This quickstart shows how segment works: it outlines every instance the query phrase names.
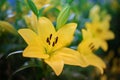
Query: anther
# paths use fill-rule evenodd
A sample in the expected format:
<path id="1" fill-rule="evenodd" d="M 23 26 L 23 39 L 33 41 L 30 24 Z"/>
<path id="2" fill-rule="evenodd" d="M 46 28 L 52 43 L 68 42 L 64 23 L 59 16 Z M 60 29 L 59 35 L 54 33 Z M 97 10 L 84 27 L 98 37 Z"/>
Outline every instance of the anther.
<path id="1" fill-rule="evenodd" d="M 52 37 L 52 34 L 50 34 L 50 41 Z"/>
<path id="2" fill-rule="evenodd" d="M 55 41 L 55 45 L 58 41 L 58 37 L 56 37 Z"/>
<path id="3" fill-rule="evenodd" d="M 92 50 L 94 50 L 94 46 L 95 47 L 93 44 L 90 48 Z"/>
<path id="4" fill-rule="evenodd" d="M 91 50 L 94 50 L 95 47 L 93 43 L 90 43 L 89 46 Z"/>
<path id="5" fill-rule="evenodd" d="M 54 48 L 55 44 L 54 41 L 52 45 Z"/>
<path id="6" fill-rule="evenodd" d="M 50 41 L 48 37 L 46 40 L 46 41 L 50 46 Z"/>
<path id="7" fill-rule="evenodd" d="M 92 43 L 90 43 L 89 46 L 90 47 L 94 44 Z"/>

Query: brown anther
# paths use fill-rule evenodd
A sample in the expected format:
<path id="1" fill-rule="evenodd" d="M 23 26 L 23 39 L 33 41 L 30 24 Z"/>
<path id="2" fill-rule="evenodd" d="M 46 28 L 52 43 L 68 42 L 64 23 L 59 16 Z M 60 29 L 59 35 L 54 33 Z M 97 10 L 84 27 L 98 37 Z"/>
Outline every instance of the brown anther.
<path id="1" fill-rule="evenodd" d="M 93 44 L 90 48 L 92 50 L 94 50 L 94 46 L 95 47 Z"/>
<path id="2" fill-rule="evenodd" d="M 92 42 L 88 45 L 90 47 L 94 44 Z"/>
<path id="3" fill-rule="evenodd" d="M 55 45 L 58 41 L 58 37 L 56 37 L 55 41 Z"/>
<path id="4" fill-rule="evenodd" d="M 50 46 L 50 41 L 48 37 L 46 40 L 46 41 Z"/>
<path id="5" fill-rule="evenodd" d="M 89 46 L 89 48 L 93 51 L 95 47 L 93 43 L 90 43 Z"/>
<path id="6" fill-rule="evenodd" d="M 52 37 L 52 34 L 50 34 L 50 41 Z"/>
<path id="7" fill-rule="evenodd" d="M 55 44 L 54 41 L 52 45 L 54 48 Z"/>

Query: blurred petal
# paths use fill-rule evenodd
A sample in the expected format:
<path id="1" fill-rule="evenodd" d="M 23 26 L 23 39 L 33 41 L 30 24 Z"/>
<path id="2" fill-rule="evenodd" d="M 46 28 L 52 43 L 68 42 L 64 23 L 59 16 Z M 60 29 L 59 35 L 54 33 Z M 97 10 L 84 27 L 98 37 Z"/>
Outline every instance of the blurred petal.
<path id="1" fill-rule="evenodd" d="M 28 29 L 31 29 L 36 32 L 37 32 L 37 18 L 35 14 L 33 13 L 29 16 L 24 16 L 25 22 L 26 22 L 28 27 L 30 28 Z"/>
<path id="2" fill-rule="evenodd" d="M 111 31 L 103 31 L 105 32 L 101 33 L 100 37 L 105 40 L 108 40 L 116 38 L 115 37 L 114 33 Z"/>
<path id="3" fill-rule="evenodd" d="M 78 66 L 85 67 L 88 65 L 85 60 L 83 56 L 77 51 L 73 50 L 69 48 L 62 48 L 64 49 L 60 49 L 60 50 L 56 52 L 56 55 L 62 56 L 61 57 L 63 60 L 65 64 L 74 65 Z"/>
<path id="4" fill-rule="evenodd" d="M 16 35 L 17 33 L 16 29 L 13 27 L 15 26 L 13 26 L 9 23 L 4 21 L 0 21 L 0 28 L 2 28 L 11 33 Z"/>
<path id="5" fill-rule="evenodd" d="M 54 71 L 57 76 L 61 74 L 60 73 L 62 72 L 64 66 L 64 62 L 61 60 L 60 56 L 54 55 L 53 55 L 49 58 L 44 60 Z"/>
<path id="6" fill-rule="evenodd" d="M 84 55 L 84 56 L 88 62 L 88 64 L 96 67 L 100 70 L 101 74 L 103 74 L 103 69 L 107 67 L 106 66 L 104 62 L 105 61 L 101 61 L 103 60 L 99 58 L 99 57 L 92 53 L 88 53 L 88 55 Z"/>
<path id="7" fill-rule="evenodd" d="M 108 47 L 108 46 L 107 42 L 103 40 L 99 40 L 100 47 L 105 51 L 107 51 Z"/>
<path id="8" fill-rule="evenodd" d="M 82 33 L 83 39 L 93 38 L 92 37 L 92 33 L 88 30 L 82 29 Z"/>

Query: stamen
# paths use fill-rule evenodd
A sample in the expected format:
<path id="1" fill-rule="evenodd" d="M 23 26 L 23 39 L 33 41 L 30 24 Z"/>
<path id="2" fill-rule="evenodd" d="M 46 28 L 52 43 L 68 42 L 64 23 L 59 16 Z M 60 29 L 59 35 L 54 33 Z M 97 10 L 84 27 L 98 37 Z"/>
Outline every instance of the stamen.
<path id="1" fill-rule="evenodd" d="M 95 47 L 93 43 L 91 43 L 90 42 L 89 47 L 93 52 Z"/>
<path id="2" fill-rule="evenodd" d="M 46 40 L 46 41 L 50 46 L 50 41 L 48 37 Z"/>
<path id="3" fill-rule="evenodd" d="M 58 42 L 58 37 L 56 37 L 55 44 Z"/>
<path id="4" fill-rule="evenodd" d="M 93 44 L 92 41 L 89 45 L 90 48 Z"/>
<path id="5" fill-rule="evenodd" d="M 50 41 L 52 37 L 52 34 L 50 34 Z"/>
<path id="6" fill-rule="evenodd" d="M 95 47 L 93 44 L 90 48 L 92 50 L 94 50 L 94 46 Z"/>
<path id="7" fill-rule="evenodd" d="M 54 41 L 52 45 L 54 48 L 55 44 Z"/>

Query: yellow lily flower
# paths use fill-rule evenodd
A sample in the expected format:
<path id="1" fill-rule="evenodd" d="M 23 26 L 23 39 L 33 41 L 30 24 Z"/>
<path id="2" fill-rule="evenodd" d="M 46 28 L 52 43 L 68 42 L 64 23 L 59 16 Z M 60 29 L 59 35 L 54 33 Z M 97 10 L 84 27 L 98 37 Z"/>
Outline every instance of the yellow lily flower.
<path id="1" fill-rule="evenodd" d="M 90 17 L 92 20 L 92 22 L 86 22 L 85 26 L 89 32 L 90 31 L 92 34 L 93 38 L 97 38 L 99 41 L 101 47 L 105 52 L 108 48 L 108 46 L 106 40 L 110 40 L 115 38 L 113 37 L 115 37 L 113 32 L 110 30 L 109 31 L 110 25 L 111 16 L 107 14 L 103 16 L 101 16 L 99 15 L 100 9 L 101 8 L 97 5 L 93 7 L 90 12 Z"/>
<path id="2" fill-rule="evenodd" d="M 23 55 L 24 57 L 39 58 L 43 59 L 45 62 L 46 63 L 53 69 L 56 74 L 56 75 L 60 75 L 61 71 L 62 72 L 64 64 L 66 64 L 80 66 L 84 67 L 86 64 L 85 60 L 84 59 L 79 53 L 79 52 L 76 51 L 66 47 L 67 46 L 70 44 L 73 39 L 73 37 L 77 24 L 73 23 L 71 23 L 67 24 L 62 27 L 57 31 L 55 29 L 52 23 L 47 18 L 43 17 L 42 17 L 38 19 L 36 27 L 37 27 L 37 32 L 35 32 L 30 29 L 21 29 L 18 31 L 19 33 L 24 39 L 27 43 L 28 45 L 26 49 L 24 50 Z"/>
<path id="3" fill-rule="evenodd" d="M 84 57 L 84 60 L 89 64 L 85 65 L 87 66 L 91 65 L 97 67 L 100 71 L 102 75 L 103 73 L 103 69 L 107 67 L 106 66 L 104 62 L 105 61 L 101 61 L 103 60 L 101 59 L 93 53 L 93 52 L 99 48 L 99 43 L 97 39 L 98 38 L 94 38 L 90 37 L 93 36 L 88 32 L 83 29 L 82 31 L 83 37 L 83 41 L 79 44 L 78 49 L 79 53 Z"/>
<path id="4" fill-rule="evenodd" d="M 106 51 L 108 47 L 107 44 L 106 40 L 109 40 L 114 39 L 114 33 L 113 32 L 109 30 L 109 23 L 107 21 L 104 21 L 100 22 L 90 22 L 92 23 L 88 22 L 85 24 L 88 31 L 92 32 L 93 39 L 94 38 L 98 38 L 98 39 L 101 44 L 101 48 L 105 51 Z"/>

